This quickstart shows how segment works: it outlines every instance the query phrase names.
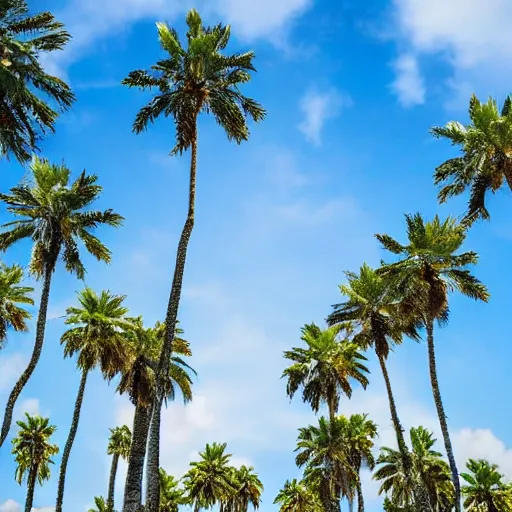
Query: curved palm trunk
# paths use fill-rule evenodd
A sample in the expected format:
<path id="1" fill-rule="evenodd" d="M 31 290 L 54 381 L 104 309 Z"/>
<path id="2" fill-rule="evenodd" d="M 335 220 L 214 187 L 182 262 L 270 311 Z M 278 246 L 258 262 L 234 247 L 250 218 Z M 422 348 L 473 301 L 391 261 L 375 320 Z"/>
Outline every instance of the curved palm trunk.
<path id="1" fill-rule="evenodd" d="M 109 512 L 113 512 L 114 508 L 115 483 L 118 465 L 119 459 L 119 454 L 115 453 L 113 456 L 109 480 L 108 494 L 107 503 L 107 509 Z"/>
<path id="2" fill-rule="evenodd" d="M 64 449 L 60 469 L 56 505 L 55 512 L 62 512 L 64 494 L 65 482 L 67 467 L 71 451 L 77 431 L 80 418 L 81 407 L 82 405 L 88 373 L 86 370 L 82 371 L 82 375 L 76 400 L 74 410 L 72 422 L 66 443 Z"/>
<path id="3" fill-rule="evenodd" d="M 38 466 L 36 465 L 31 467 L 28 478 L 27 487 L 27 495 L 25 505 L 25 512 L 31 512 L 32 510 L 33 500 L 35 488 L 37 474 L 38 470 Z"/>
<path id="4" fill-rule="evenodd" d="M 432 510 L 428 496 L 424 488 L 416 482 L 413 476 L 413 469 L 411 456 L 403 434 L 404 430 L 399 419 L 387 369 L 385 358 L 381 355 L 377 354 L 385 382 L 389 403 L 392 420 L 397 439 L 398 448 L 401 455 L 405 476 L 412 483 L 415 499 L 415 507 L 418 512 L 431 512 Z"/>
<path id="5" fill-rule="evenodd" d="M 451 442 L 445 413 L 443 405 L 437 376 L 435 351 L 433 330 L 434 330 L 433 320 L 429 320 L 426 326 L 430 377 L 434 400 L 440 424 L 446 451 L 449 462 L 453 482 L 455 491 L 455 508 L 456 512 L 461 512 L 461 493 L 459 477 Z"/>
<path id="6" fill-rule="evenodd" d="M 146 452 L 146 447 L 151 413 L 150 408 L 137 405 L 135 409 L 133 429 L 132 440 L 128 462 L 128 467 L 124 493 L 123 512 L 139 512 L 142 501 L 142 483 L 143 479 L 144 463 Z"/>
<path id="7" fill-rule="evenodd" d="M 356 484 L 358 508 L 358 512 L 364 512 L 364 500 L 361 481 L 359 476 Z"/>
<path id="8" fill-rule="evenodd" d="M 159 359 L 157 388 L 150 430 L 150 436 L 148 448 L 148 458 L 147 473 L 148 483 L 146 512 L 158 512 L 160 491 L 159 482 L 160 417 L 164 396 L 164 380 L 163 375 L 170 363 L 180 299 L 188 245 L 194 224 L 196 184 L 197 156 L 197 116 L 200 110 L 200 104 L 195 116 L 193 128 L 194 132 L 192 136 L 189 190 L 189 201 L 187 218 L 182 231 L 178 245 L 175 268 L 169 301 L 165 319 L 166 325 L 166 335 Z"/>
<path id="9" fill-rule="evenodd" d="M 43 346 L 45 333 L 45 329 L 51 282 L 52 272 L 52 267 L 48 266 L 45 271 L 44 279 L 36 328 L 36 338 L 31 358 L 29 364 L 16 383 L 7 401 L 4 418 L 0 435 L 0 447 L 3 445 L 11 427 L 13 412 L 17 399 L 30 378 L 39 360 Z"/>

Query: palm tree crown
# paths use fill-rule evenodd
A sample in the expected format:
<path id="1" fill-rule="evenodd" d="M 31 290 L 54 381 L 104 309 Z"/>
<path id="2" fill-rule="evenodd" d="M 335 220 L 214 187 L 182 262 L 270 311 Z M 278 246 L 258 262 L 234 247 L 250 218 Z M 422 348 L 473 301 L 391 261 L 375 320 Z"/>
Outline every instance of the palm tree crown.
<path id="1" fill-rule="evenodd" d="M 63 24 L 57 21 L 50 12 L 30 13 L 26 0 L 0 0 L 0 91 L 0 156 L 12 154 L 21 162 L 29 160 L 32 152 L 38 149 L 38 142 L 46 132 L 53 132 L 58 113 L 49 104 L 35 93 L 41 93 L 59 108 L 65 110 L 70 107 L 75 98 L 68 85 L 58 78 L 46 73 L 39 58 L 48 53 L 62 50 L 71 37 L 63 28 Z"/>
<path id="2" fill-rule="evenodd" d="M 184 495 L 184 489 L 179 488 L 177 480 L 173 476 L 166 473 L 164 469 L 160 468 L 159 470 L 160 486 L 160 499 L 159 512 L 178 512 L 180 506 L 185 505 L 187 501 Z"/>
<path id="3" fill-rule="evenodd" d="M 319 499 L 317 492 L 313 489 L 305 482 L 299 482 L 295 479 L 291 480 L 292 481 L 287 480 L 275 499 L 273 504 L 280 504 L 279 512 L 320 512 L 324 510 Z"/>
<path id="4" fill-rule="evenodd" d="M 465 221 L 471 223 L 478 218 L 489 219 L 490 216 L 485 203 L 488 192 L 494 193 L 506 183 L 512 190 L 512 96 L 507 97 L 500 112 L 496 101 L 490 97 L 486 103 L 481 103 L 476 96 L 472 95 L 469 106 L 470 125 L 465 126 L 458 122 L 451 121 L 444 127 L 433 127 L 432 132 L 435 137 L 448 139 L 453 145 L 461 147 L 462 155 L 448 160 L 435 169 L 434 180 L 436 185 L 443 185 L 439 193 L 439 201 L 444 202 L 450 197 L 459 195 L 469 189 L 469 199 Z"/>
<path id="5" fill-rule="evenodd" d="M 248 52 L 226 56 L 222 52 L 226 47 L 230 38 L 230 26 L 217 25 L 213 27 L 204 27 L 200 15 L 193 9 L 187 14 L 187 48 L 183 48 L 175 29 L 162 22 L 157 23 L 158 34 L 161 47 L 168 55 L 151 67 L 151 71 L 137 70 L 132 72 L 123 80 L 123 84 L 145 90 L 155 88 L 159 91 L 149 104 L 141 109 L 137 115 L 133 127 L 135 132 L 139 133 L 144 130 L 161 115 L 173 117 L 176 128 L 176 143 L 173 153 L 181 153 L 190 147 L 195 134 L 195 121 L 201 112 L 212 113 L 219 125 L 224 128 L 229 139 L 239 143 L 249 138 L 249 131 L 245 120 L 248 115 L 255 121 L 261 121 L 265 115 L 264 109 L 255 101 L 242 95 L 238 86 L 250 80 L 250 72 L 256 71 L 253 66 L 254 52 Z"/>
<path id="6" fill-rule="evenodd" d="M 337 412 L 340 395 L 343 394 L 350 398 L 352 394 L 352 379 L 359 382 L 365 389 L 368 383 L 367 375 L 368 370 L 363 363 L 367 359 L 359 351 L 358 346 L 345 340 L 339 341 L 337 337 L 341 330 L 339 325 L 322 330 L 314 324 L 303 326 L 301 339 L 306 343 L 307 348 L 293 348 L 283 354 L 286 359 L 293 361 L 293 364 L 284 370 L 283 377 L 287 377 L 287 395 L 292 398 L 299 387 L 303 387 L 303 401 L 309 403 L 316 414 L 322 402 L 328 404 L 331 416 Z"/>
<path id="7" fill-rule="evenodd" d="M 29 287 L 19 286 L 23 279 L 23 269 L 18 265 L 8 266 L 0 262 L 0 350 L 6 341 L 8 328 L 12 328 L 16 331 L 28 331 L 26 321 L 31 318 L 31 314 L 19 305 L 34 305 L 34 300 L 28 295 L 33 292 L 33 288 Z"/>
<path id="8" fill-rule="evenodd" d="M 127 424 L 122 426 L 113 428 L 110 429 L 111 434 L 109 438 L 109 441 L 107 449 L 107 454 L 112 455 L 116 454 L 125 459 L 127 459 L 129 455 L 131 442 L 131 432 Z"/>

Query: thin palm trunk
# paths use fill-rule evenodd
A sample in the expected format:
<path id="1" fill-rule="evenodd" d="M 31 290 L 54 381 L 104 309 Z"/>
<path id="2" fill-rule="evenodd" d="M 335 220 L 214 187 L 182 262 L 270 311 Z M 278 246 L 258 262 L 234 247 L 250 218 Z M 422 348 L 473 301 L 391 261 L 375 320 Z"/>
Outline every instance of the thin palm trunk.
<path id="1" fill-rule="evenodd" d="M 160 491 L 159 480 L 160 419 L 165 391 L 165 374 L 170 363 L 175 332 L 188 246 L 194 225 L 195 213 L 196 180 L 197 160 L 197 117 L 202 105 L 198 105 L 193 124 L 194 133 L 191 138 L 191 153 L 189 191 L 189 201 L 187 218 L 181 234 L 178 246 L 174 274 L 166 316 L 166 335 L 159 359 L 157 385 L 157 390 L 150 429 L 150 437 L 148 449 L 148 462 L 147 471 L 148 485 L 146 512 L 158 512 Z"/>
<path id="2" fill-rule="evenodd" d="M 358 512 L 364 512 L 364 500 L 362 486 L 360 478 L 358 474 L 358 479 L 356 484 L 357 496 L 358 508 Z"/>
<path id="3" fill-rule="evenodd" d="M 428 496 L 422 485 L 418 484 L 413 477 L 413 469 L 411 456 L 403 434 L 404 430 L 399 419 L 388 373 L 384 356 L 377 354 L 385 382 L 387 391 L 391 415 L 397 439 L 398 448 L 401 455 L 405 476 L 411 483 L 415 499 L 415 505 L 418 512 L 431 512 L 432 508 L 430 504 Z"/>
<path id="4" fill-rule="evenodd" d="M 74 441 L 77 431 L 80 418 L 80 414 L 84 395 L 88 372 L 84 370 L 82 374 L 78 392 L 75 403 L 72 422 L 66 443 L 64 449 L 60 469 L 56 505 L 55 512 L 62 512 L 67 466 Z"/>
<path id="5" fill-rule="evenodd" d="M 27 493 L 25 505 L 25 512 L 31 512 L 32 510 L 33 500 L 35 488 L 38 469 L 38 465 L 33 465 L 30 470 L 28 478 L 27 487 Z"/>
<path id="6" fill-rule="evenodd" d="M 132 440 L 128 462 L 127 474 L 124 495 L 123 512 L 139 512 L 142 501 L 142 488 L 144 464 L 151 411 L 149 407 L 144 407 L 138 404 L 135 409 Z"/>
<path id="7" fill-rule="evenodd" d="M 109 481 L 108 493 L 107 504 L 107 510 L 110 512 L 114 512 L 114 505 L 115 483 L 116 477 L 119 459 L 119 454 L 114 453 L 112 461 L 110 474 Z"/>
<path id="8" fill-rule="evenodd" d="M 430 377 L 434 400 L 440 424 L 452 476 L 452 481 L 454 485 L 455 493 L 455 508 L 456 512 L 460 512 L 461 508 L 461 492 L 458 471 L 453 451 L 447 423 L 446 416 L 443 405 L 437 376 L 434 337 L 433 333 L 434 329 L 433 320 L 429 320 L 426 326 Z"/>
<path id="9" fill-rule="evenodd" d="M 7 401 L 4 418 L 0 435 L 0 448 L 6 440 L 11 426 L 13 413 L 16 402 L 21 393 L 31 376 L 39 360 L 44 343 L 45 329 L 50 291 L 51 281 L 53 266 L 48 265 L 45 271 L 44 279 L 36 328 L 36 338 L 31 358 L 29 364 L 16 383 Z"/>

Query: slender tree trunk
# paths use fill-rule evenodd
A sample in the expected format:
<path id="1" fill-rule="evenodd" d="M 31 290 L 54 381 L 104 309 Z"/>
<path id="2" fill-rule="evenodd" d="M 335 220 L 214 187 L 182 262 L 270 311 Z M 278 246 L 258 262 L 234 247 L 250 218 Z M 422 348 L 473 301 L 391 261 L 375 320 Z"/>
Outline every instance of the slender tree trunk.
<path id="1" fill-rule="evenodd" d="M 135 409 L 133 429 L 132 440 L 128 462 L 128 467 L 124 493 L 123 512 L 139 512 L 142 501 L 142 485 L 147 438 L 149 427 L 151 411 L 149 407 L 144 407 L 138 404 Z"/>
<path id="2" fill-rule="evenodd" d="M 358 508 L 358 512 L 364 512 L 364 500 L 362 486 L 360 478 L 358 474 L 358 479 L 356 484 L 357 488 L 357 496 Z"/>
<path id="3" fill-rule="evenodd" d="M 157 391 L 155 399 L 150 430 L 150 437 L 148 449 L 147 479 L 151 483 L 148 489 L 146 504 L 147 512 L 158 512 L 160 491 L 159 478 L 160 419 L 165 390 L 166 373 L 170 363 L 175 333 L 188 245 L 194 224 L 195 216 L 195 205 L 197 158 L 197 118 L 201 105 L 199 105 L 195 116 L 193 127 L 194 132 L 191 138 L 191 153 L 189 191 L 189 201 L 187 218 L 181 234 L 178 246 L 174 274 L 166 316 L 166 333 L 164 343 L 160 354 L 157 377 Z"/>
<path id="4" fill-rule="evenodd" d="M 27 487 L 27 495 L 25 505 L 25 512 L 31 512 L 32 510 L 33 500 L 35 488 L 38 469 L 37 464 L 31 467 L 28 478 Z"/>
<path id="5" fill-rule="evenodd" d="M 108 493 L 107 504 L 107 508 L 108 512 L 114 512 L 114 505 L 115 483 L 116 477 L 119 459 L 119 454 L 115 453 L 113 455 L 110 474 L 109 481 Z"/>
<path id="6" fill-rule="evenodd" d="M 32 374 L 39 360 L 43 346 L 45 333 L 45 329 L 53 266 L 48 265 L 45 270 L 44 279 L 36 328 L 36 338 L 31 358 L 29 364 L 16 383 L 7 401 L 4 418 L 0 435 L 0 448 L 6 439 L 10 429 L 12 421 L 13 411 L 17 400 Z"/>
<path id="7" fill-rule="evenodd" d="M 74 441 L 77 432 L 82 404 L 87 380 L 88 372 L 83 370 L 74 409 L 72 422 L 66 443 L 64 449 L 60 469 L 56 505 L 55 512 L 62 512 L 67 466 Z"/>
<path id="8" fill-rule="evenodd" d="M 385 358 L 381 355 L 377 354 L 385 382 L 387 391 L 391 415 L 397 439 L 398 448 L 402 458 L 402 462 L 406 478 L 411 482 L 415 499 L 415 507 L 418 512 L 431 512 L 432 508 L 425 490 L 416 480 L 413 475 L 413 468 L 411 456 L 403 434 L 404 430 L 399 419 L 388 373 Z"/>
<path id="9" fill-rule="evenodd" d="M 448 428 L 446 416 L 443 405 L 437 376 L 435 351 L 433 330 L 434 332 L 434 324 L 432 319 L 429 319 L 426 326 L 430 377 L 434 400 L 440 424 L 446 451 L 451 471 L 455 492 L 455 512 L 461 512 L 461 491 L 459 477 Z"/>
<path id="10" fill-rule="evenodd" d="M 331 425 L 333 424 L 336 418 L 338 410 L 337 404 L 337 400 L 335 399 L 332 399 L 328 400 L 329 420 Z"/>

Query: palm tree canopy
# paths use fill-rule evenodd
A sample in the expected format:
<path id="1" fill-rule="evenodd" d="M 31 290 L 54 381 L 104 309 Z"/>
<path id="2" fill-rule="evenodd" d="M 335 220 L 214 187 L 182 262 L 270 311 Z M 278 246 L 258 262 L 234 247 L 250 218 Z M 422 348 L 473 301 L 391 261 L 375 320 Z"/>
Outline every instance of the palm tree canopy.
<path id="1" fill-rule="evenodd" d="M 346 340 L 339 341 L 337 337 L 341 329 L 338 325 L 322 330 L 314 324 L 303 326 L 301 339 L 306 343 L 307 348 L 294 348 L 284 353 L 284 357 L 294 363 L 285 369 L 282 376 L 287 378 L 287 394 L 291 399 L 299 388 L 303 387 L 302 400 L 310 404 L 314 412 L 318 412 L 321 404 L 334 400 L 337 406 L 341 393 L 350 398 L 352 394 L 352 380 L 358 381 L 365 389 L 368 383 L 367 375 L 369 371 L 362 362 L 368 360 L 360 353 L 357 345 Z"/>
<path id="2" fill-rule="evenodd" d="M 65 332 L 61 338 L 61 342 L 64 346 L 64 355 L 69 358 L 78 353 L 77 366 L 84 371 L 89 371 L 99 365 L 104 377 L 111 380 L 124 366 L 129 355 L 129 348 L 124 332 L 134 327 L 126 317 L 128 310 L 123 304 L 126 297 L 112 294 L 108 291 L 104 290 L 99 294 L 87 287 L 78 294 L 79 307 L 71 307 L 66 310 L 66 317 L 65 324 L 75 326 Z"/>
<path id="3" fill-rule="evenodd" d="M 68 85 L 58 78 L 45 73 L 40 57 L 52 52 L 62 50 L 71 37 L 64 29 L 64 25 L 56 20 L 50 12 L 30 13 L 26 0 L 0 0 L 0 88 L 2 92 L 0 96 L 0 156 L 12 154 L 21 162 L 29 160 L 32 152 L 38 149 L 38 142 L 46 133 L 54 131 L 54 124 L 58 116 L 54 107 L 64 110 L 71 106 L 75 98 Z M 36 93 L 42 93 L 42 98 Z"/>
<path id="4" fill-rule="evenodd" d="M 6 340 L 8 328 L 12 328 L 16 331 L 28 331 L 26 321 L 31 318 L 31 314 L 19 305 L 33 305 L 34 301 L 30 295 L 33 291 L 32 287 L 19 286 L 23 279 L 23 269 L 18 265 L 7 266 L 6 264 L 0 262 L 0 349 Z"/>
<path id="5" fill-rule="evenodd" d="M 209 508 L 226 500 L 229 500 L 237 490 L 236 482 L 233 478 L 232 468 L 229 464 L 231 454 L 225 453 L 227 443 L 215 443 L 207 444 L 204 451 L 200 453 L 200 461 L 190 463 L 191 467 L 183 478 L 188 498 L 189 503 L 202 508 Z"/>
<path id="6" fill-rule="evenodd" d="M 319 499 L 317 492 L 313 489 L 310 488 L 306 482 L 298 482 L 295 478 L 291 481 L 287 480 L 275 499 L 273 504 L 280 504 L 279 512 L 320 512 L 324 510 Z"/>
<path id="7" fill-rule="evenodd" d="M 470 223 L 479 218 L 489 219 L 490 216 L 485 203 L 488 192 L 494 193 L 502 187 L 505 181 L 512 189 L 512 96 L 507 97 L 500 112 L 496 100 L 490 98 L 484 104 L 473 94 L 469 104 L 470 125 L 465 126 L 458 122 L 452 121 L 443 127 L 435 127 L 431 130 L 434 137 L 447 139 L 461 150 L 462 156 L 447 160 L 435 169 L 434 180 L 436 185 L 442 185 L 439 194 L 439 201 L 444 202 L 450 197 L 459 195 L 469 189 L 468 209 L 464 220 Z"/>
<path id="8" fill-rule="evenodd" d="M 350 323 L 358 329 L 353 341 L 365 349 L 373 345 L 378 355 L 387 358 L 390 350 L 390 343 L 401 344 L 404 333 L 414 339 L 419 339 L 415 324 L 401 314 L 401 299 L 392 280 L 380 274 L 365 263 L 361 267 L 358 274 L 350 271 L 345 272 L 347 283 L 339 286 L 340 292 L 348 299 L 344 302 L 333 306 L 333 311 L 327 318 L 327 324 L 334 325 Z"/>
<path id="9" fill-rule="evenodd" d="M 134 404 L 138 403 L 146 407 L 151 405 L 156 389 L 156 372 L 158 360 L 165 335 L 165 327 L 163 323 L 157 322 L 153 328 L 145 328 L 141 316 L 131 320 L 135 327 L 126 334 L 130 354 L 123 369 L 118 387 L 120 394 L 127 393 Z M 177 326 L 176 335 L 173 344 L 173 353 L 168 371 L 166 386 L 166 400 L 175 400 L 177 388 L 181 392 L 184 402 L 188 403 L 192 398 L 192 379 L 191 374 L 197 374 L 186 362 L 183 358 L 192 356 L 189 342 L 178 336 L 184 332 Z"/>
<path id="10" fill-rule="evenodd" d="M 436 215 L 432 221 L 425 221 L 420 213 L 413 215 L 405 215 L 407 230 L 408 243 L 404 246 L 387 234 L 379 234 L 375 236 L 387 250 L 402 258 L 397 262 L 383 265 L 379 272 L 390 275 L 395 280 L 395 285 L 405 299 L 403 303 L 411 310 L 423 310 L 427 317 L 422 320 L 435 319 L 441 322 L 446 321 L 448 316 L 448 292 L 456 290 L 467 296 L 476 300 L 488 301 L 489 295 L 486 287 L 476 278 L 471 273 L 467 266 L 477 264 L 478 256 L 474 251 L 459 252 L 466 238 L 466 229 L 453 218 L 449 217 L 443 221 Z"/>
<path id="11" fill-rule="evenodd" d="M 35 157 L 30 168 L 31 179 L 11 189 L 11 194 L 0 194 L 0 200 L 7 204 L 7 210 L 18 219 L 3 225 L 4 230 L 0 235 L 0 250 L 4 251 L 18 241 L 27 238 L 34 242 L 30 264 L 30 271 L 38 277 L 44 275 L 46 269 L 53 271 L 57 260 L 62 250 L 62 258 L 68 271 L 76 274 L 82 280 L 86 272 L 80 256 L 78 242 L 82 242 L 88 252 L 100 261 L 111 262 L 111 252 L 91 231 L 104 224 L 116 227 L 121 225 L 123 218 L 110 209 L 102 211 L 91 211 L 87 209 L 98 197 L 103 188 L 97 184 L 97 176 L 83 173 L 70 184 L 70 170 L 63 165 L 55 165 Z"/>
<path id="12" fill-rule="evenodd" d="M 468 512 L 495 512 L 490 508 L 491 504 L 495 507 L 494 511 L 507 512 L 512 511 L 512 489 L 510 485 L 503 482 L 503 475 L 499 473 L 497 465 L 482 459 L 479 460 L 469 459 L 466 466 L 470 473 L 461 473 L 461 477 L 468 484 L 462 487 L 462 492 L 465 497 L 464 506 Z"/>
<path id="13" fill-rule="evenodd" d="M 49 418 L 43 418 L 39 416 L 32 416 L 25 412 L 26 421 L 18 420 L 17 424 L 19 428 L 17 437 L 12 440 L 13 447 L 12 452 L 15 456 L 15 460 L 17 464 L 15 476 L 17 482 L 21 484 L 24 478 L 31 468 L 35 467 L 37 471 L 36 477 L 41 486 L 44 480 L 50 479 L 50 470 L 49 465 L 54 463 L 50 458 L 59 452 L 58 446 L 50 443 L 50 439 L 57 427 L 49 424 Z"/>
<path id="14" fill-rule="evenodd" d="M 434 510 L 440 512 L 451 509 L 453 505 L 454 491 L 449 465 L 442 458 L 442 454 L 432 449 L 436 441 L 431 432 L 421 426 L 409 429 L 412 448 L 413 478 L 418 480 L 427 491 Z M 376 462 L 380 466 L 374 474 L 373 478 L 382 481 L 379 494 L 385 493 L 390 499 L 392 506 L 409 508 L 413 503 L 413 490 L 403 471 L 402 457 L 398 451 L 387 447 L 382 447 L 381 452 Z"/>
<path id="15" fill-rule="evenodd" d="M 117 455 L 121 457 L 126 460 L 128 459 L 130 452 L 131 441 L 132 435 L 130 430 L 128 426 L 122 424 L 122 426 L 109 429 L 111 433 L 107 449 L 107 454 L 112 455 Z"/>
<path id="16" fill-rule="evenodd" d="M 88 510 L 88 512 L 116 512 L 110 510 L 105 499 L 101 496 L 97 497 L 94 497 L 94 501 L 95 503 L 96 509 L 93 508 Z"/>
<path id="17" fill-rule="evenodd" d="M 243 465 L 238 469 L 233 467 L 232 470 L 233 475 L 232 477 L 236 487 L 236 490 L 231 500 L 228 500 L 226 509 L 235 512 L 248 512 L 248 506 L 251 505 L 255 510 L 259 508 L 264 487 L 259 477 L 255 472 L 253 467 Z M 231 509 L 228 507 L 231 501 Z"/>
<path id="18" fill-rule="evenodd" d="M 373 421 L 369 419 L 367 414 L 354 414 L 348 417 L 341 415 L 336 418 L 344 430 L 345 448 L 350 465 L 358 472 L 363 467 L 373 470 L 375 463 L 373 454 L 374 440 L 378 434 L 377 425 Z"/>
<path id="19" fill-rule="evenodd" d="M 256 122 L 263 120 L 266 112 L 257 102 L 241 94 L 238 86 L 249 81 L 255 69 L 253 65 L 254 53 L 248 52 L 229 55 L 222 54 L 230 40 L 230 26 L 217 25 L 205 28 L 198 12 L 192 8 L 187 15 L 187 47 L 183 48 L 176 30 L 166 23 L 158 22 L 157 27 L 160 45 L 167 55 L 151 67 L 150 71 L 140 70 L 132 71 L 122 83 L 131 87 L 136 87 L 143 90 L 156 88 L 159 92 L 149 103 L 138 112 L 132 129 L 138 134 L 162 114 L 173 118 L 176 126 L 176 143 L 172 153 L 182 153 L 190 146 L 195 135 L 195 124 L 197 117 L 201 112 L 212 113 L 218 124 L 224 128 L 229 139 L 239 143 L 248 139 L 249 135 L 246 117 L 250 116 Z"/>
<path id="20" fill-rule="evenodd" d="M 183 489 L 179 488 L 179 483 L 173 476 L 166 473 L 164 469 L 160 468 L 159 471 L 160 493 L 160 497 L 159 512 L 178 512 L 180 506 L 185 505 L 187 501 L 184 494 L 185 494 Z"/>

